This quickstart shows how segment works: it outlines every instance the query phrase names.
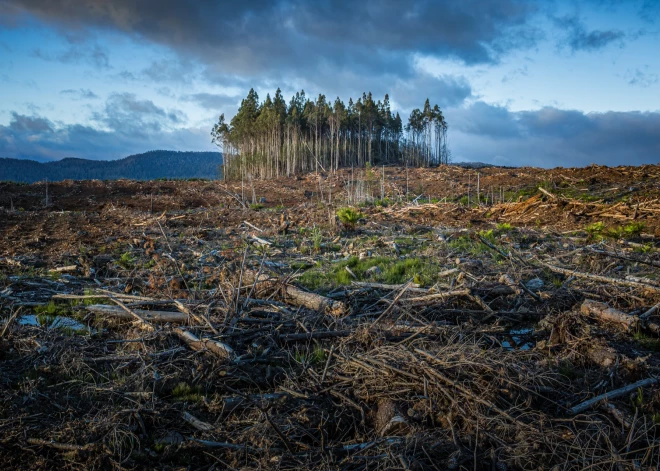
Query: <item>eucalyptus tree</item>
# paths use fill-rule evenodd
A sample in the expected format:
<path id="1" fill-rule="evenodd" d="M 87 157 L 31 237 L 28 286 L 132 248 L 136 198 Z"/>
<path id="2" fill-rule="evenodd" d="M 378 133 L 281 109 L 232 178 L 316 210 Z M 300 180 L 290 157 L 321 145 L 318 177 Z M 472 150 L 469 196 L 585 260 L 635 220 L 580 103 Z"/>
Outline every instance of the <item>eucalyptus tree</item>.
<path id="1" fill-rule="evenodd" d="M 304 91 L 297 92 L 287 104 L 279 89 L 261 103 L 255 90 L 251 89 L 229 124 L 222 114 L 212 131 L 213 142 L 222 148 L 225 178 L 273 178 L 311 171 L 335 171 L 341 167 L 386 164 L 403 164 L 421 166 L 448 163 L 447 124 L 440 108 L 426 100 L 423 109 L 413 109 L 404 130 L 401 114 L 392 112 L 389 94 L 376 102 L 371 93 L 364 93 L 355 101 L 350 98 L 347 104 L 337 97 L 332 103 L 322 93 L 314 100 L 308 99 Z"/>

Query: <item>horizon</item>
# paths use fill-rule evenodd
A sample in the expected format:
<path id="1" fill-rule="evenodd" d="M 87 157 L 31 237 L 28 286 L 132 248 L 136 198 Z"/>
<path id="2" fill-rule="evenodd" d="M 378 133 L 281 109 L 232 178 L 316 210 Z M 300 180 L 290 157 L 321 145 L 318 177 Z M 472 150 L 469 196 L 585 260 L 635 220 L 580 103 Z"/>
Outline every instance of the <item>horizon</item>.
<path id="1" fill-rule="evenodd" d="M 657 56 L 660 3 L 648 1 L 591 0 L 574 3 L 507 0 L 503 2 L 472 0 L 465 2 L 367 2 L 358 6 L 338 1 L 323 5 L 306 1 L 244 2 L 240 5 L 192 3 L 182 9 L 177 1 L 135 5 L 131 2 L 63 1 L 0 1 L 0 156 L 45 162 L 67 158 L 115 160 L 157 149 L 180 151 L 218 151 L 209 133 L 222 112 L 230 119 L 253 86 L 262 101 L 280 86 L 286 100 L 303 88 L 311 98 L 320 93 L 347 101 L 369 91 L 379 100 L 388 92 L 394 110 L 404 117 L 427 98 L 440 105 L 449 126 L 449 146 L 455 162 L 479 162 L 504 166 L 581 167 L 594 163 L 608 166 L 653 164 L 660 160 L 660 60 Z"/>

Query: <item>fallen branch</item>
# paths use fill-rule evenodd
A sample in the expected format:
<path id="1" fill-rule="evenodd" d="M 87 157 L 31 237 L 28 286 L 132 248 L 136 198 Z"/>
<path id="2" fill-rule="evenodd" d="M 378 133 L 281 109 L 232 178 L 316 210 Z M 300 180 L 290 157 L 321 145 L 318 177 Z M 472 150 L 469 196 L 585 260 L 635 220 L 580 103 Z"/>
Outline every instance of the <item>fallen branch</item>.
<path id="1" fill-rule="evenodd" d="M 222 359 L 230 360 L 235 357 L 235 353 L 231 347 L 221 342 L 215 340 L 204 338 L 199 338 L 191 332 L 181 328 L 175 328 L 174 330 L 175 334 L 191 348 L 196 351 L 200 351 L 207 350 Z"/>
<path id="2" fill-rule="evenodd" d="M 295 306 L 301 306 L 337 317 L 342 316 L 346 311 L 346 307 L 343 302 L 334 300 L 314 293 L 305 291 L 289 284 L 283 285 L 283 294 L 286 302 Z M 265 274 L 258 274 L 251 270 L 244 271 L 244 280 L 248 283 L 254 284 L 254 292 L 276 288 L 278 283 L 269 276 Z"/>
<path id="3" fill-rule="evenodd" d="M 132 309 L 132 312 L 139 315 L 142 320 L 155 323 L 183 323 L 188 322 L 189 318 L 186 314 L 180 312 L 158 311 L 150 311 L 138 309 Z M 118 307 L 107 305 L 91 305 L 84 308 L 95 314 L 124 319 L 135 319 L 135 316 Z"/>
<path id="4" fill-rule="evenodd" d="M 607 400 L 622 396 L 628 393 L 635 391 L 637 389 L 657 383 L 657 378 L 646 378 L 648 379 L 641 380 L 637 382 L 609 392 L 600 395 L 577 405 L 570 409 L 571 414 L 576 414 L 587 410 L 602 400 Z"/>
<path id="5" fill-rule="evenodd" d="M 595 275 L 558 267 L 542 262 L 539 263 L 554 272 L 574 277 L 587 279 L 600 282 L 649 290 L 660 292 L 660 287 L 650 285 L 632 281 L 623 280 L 615 278 L 598 275 Z"/>
<path id="6" fill-rule="evenodd" d="M 581 306 L 581 312 L 585 315 L 595 317 L 598 321 L 609 324 L 614 323 L 623 327 L 627 332 L 639 326 L 640 318 L 635 316 L 630 315 L 611 307 L 604 303 L 586 299 Z"/>

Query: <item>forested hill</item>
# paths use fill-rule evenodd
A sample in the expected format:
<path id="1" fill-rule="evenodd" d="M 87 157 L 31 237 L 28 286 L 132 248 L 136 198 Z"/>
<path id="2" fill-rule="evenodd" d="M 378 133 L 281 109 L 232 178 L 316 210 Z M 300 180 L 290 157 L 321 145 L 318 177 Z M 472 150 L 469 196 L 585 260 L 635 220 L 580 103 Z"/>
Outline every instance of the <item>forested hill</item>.
<path id="1" fill-rule="evenodd" d="M 221 175 L 222 154 L 218 152 L 181 152 L 156 150 L 141 154 L 133 155 L 116 161 L 103 161 L 73 158 L 68 158 L 53 162 L 41 163 L 32 160 L 10 159 L 0 158 L 0 181 L 17 181 L 29 183 L 46 179 L 53 181 L 69 179 L 79 180 L 88 179 L 110 180 L 124 178 L 128 179 L 145 180 L 161 178 L 202 178 L 215 179 Z"/>

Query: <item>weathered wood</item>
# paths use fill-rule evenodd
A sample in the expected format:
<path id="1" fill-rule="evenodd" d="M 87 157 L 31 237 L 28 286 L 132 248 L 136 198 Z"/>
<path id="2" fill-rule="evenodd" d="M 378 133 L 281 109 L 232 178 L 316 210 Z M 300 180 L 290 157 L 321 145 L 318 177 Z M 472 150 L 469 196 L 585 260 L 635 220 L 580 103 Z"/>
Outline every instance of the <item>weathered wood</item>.
<path id="1" fill-rule="evenodd" d="M 655 291 L 660 293 L 660 287 L 632 281 L 623 280 L 615 278 L 581 272 L 554 266 L 543 262 L 539 262 L 544 266 L 554 272 L 576 277 L 609 284 L 613 284 L 630 287 Z"/>
<path id="2" fill-rule="evenodd" d="M 183 323 L 188 322 L 189 318 L 186 314 L 180 312 L 158 311 L 150 311 L 138 309 L 132 309 L 133 312 L 139 315 L 145 320 L 152 323 Z M 136 319 L 133 315 L 127 312 L 119 307 L 99 304 L 87 306 L 84 308 L 86 309 L 94 314 L 123 319 Z"/>
<path id="3" fill-rule="evenodd" d="M 611 324 L 613 323 L 623 328 L 628 331 L 639 326 L 640 321 L 638 317 L 630 315 L 611 307 L 604 303 L 588 299 L 583 302 L 581 306 L 581 311 L 584 315 L 591 316 L 604 323 Z"/>
<path id="4" fill-rule="evenodd" d="M 194 428 L 200 431 L 210 431 L 216 428 L 212 425 L 197 418 L 190 413 L 183 411 L 182 416 L 183 420 L 189 424 Z"/>
<path id="5" fill-rule="evenodd" d="M 579 404 L 570 409 L 571 414 L 576 414 L 584 411 L 603 400 L 607 400 L 622 396 L 643 387 L 648 386 L 657 382 L 657 378 L 646 378 L 648 379 L 641 380 L 637 382 L 609 392 L 600 395 Z"/>
<path id="6" fill-rule="evenodd" d="M 246 270 L 243 275 L 245 283 L 254 284 L 254 292 L 259 292 L 265 290 L 274 290 L 281 286 L 283 294 L 284 300 L 287 304 L 304 307 L 337 317 L 344 315 L 346 312 L 346 307 L 344 303 L 315 293 L 305 291 L 292 285 L 286 284 L 283 286 L 276 280 L 265 274 L 259 274 L 252 270 Z"/>
<path id="7" fill-rule="evenodd" d="M 471 294 L 470 289 L 460 289 L 444 292 L 431 294 L 407 299 L 407 302 L 415 306 L 419 306 L 429 304 L 435 301 L 440 300 L 446 299 L 451 297 L 464 296 L 470 296 Z"/>
<path id="8" fill-rule="evenodd" d="M 212 339 L 204 338 L 199 338 L 191 332 L 179 327 L 174 329 L 175 334 L 191 348 L 196 351 L 200 351 L 207 350 L 222 359 L 230 360 L 234 358 L 235 354 L 232 348 L 226 344 Z"/>

